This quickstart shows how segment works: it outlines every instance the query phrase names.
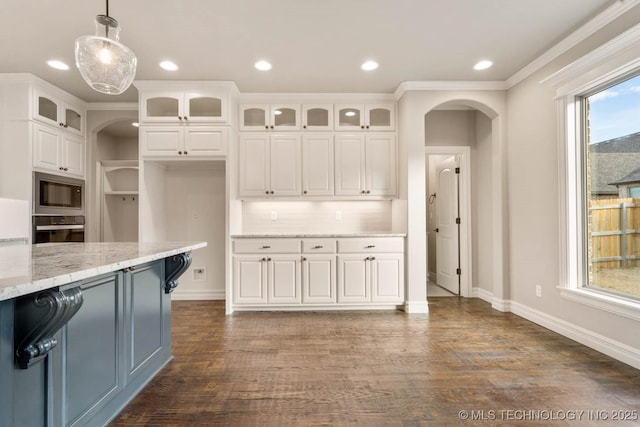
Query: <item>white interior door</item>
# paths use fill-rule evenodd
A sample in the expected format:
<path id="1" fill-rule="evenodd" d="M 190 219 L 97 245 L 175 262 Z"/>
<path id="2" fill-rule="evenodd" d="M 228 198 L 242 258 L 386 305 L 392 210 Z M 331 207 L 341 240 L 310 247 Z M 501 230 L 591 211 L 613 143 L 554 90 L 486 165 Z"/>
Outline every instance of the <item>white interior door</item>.
<path id="1" fill-rule="evenodd" d="M 437 231 L 436 238 L 436 262 L 437 284 L 455 294 L 459 294 L 459 277 L 457 273 L 459 266 L 459 226 L 455 220 L 459 217 L 458 204 L 458 176 L 455 171 L 457 164 L 456 156 L 451 156 L 437 165 L 436 172 L 437 187 L 436 214 Z"/>

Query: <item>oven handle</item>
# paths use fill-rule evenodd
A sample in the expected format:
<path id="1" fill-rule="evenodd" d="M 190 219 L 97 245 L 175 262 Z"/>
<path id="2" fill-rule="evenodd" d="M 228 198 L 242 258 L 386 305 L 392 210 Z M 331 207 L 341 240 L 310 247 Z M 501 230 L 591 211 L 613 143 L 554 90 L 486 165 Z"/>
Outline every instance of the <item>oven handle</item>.
<path id="1" fill-rule="evenodd" d="M 84 225 L 44 225 L 40 226 L 36 226 L 36 231 L 42 231 L 63 230 L 80 230 L 84 229 Z"/>

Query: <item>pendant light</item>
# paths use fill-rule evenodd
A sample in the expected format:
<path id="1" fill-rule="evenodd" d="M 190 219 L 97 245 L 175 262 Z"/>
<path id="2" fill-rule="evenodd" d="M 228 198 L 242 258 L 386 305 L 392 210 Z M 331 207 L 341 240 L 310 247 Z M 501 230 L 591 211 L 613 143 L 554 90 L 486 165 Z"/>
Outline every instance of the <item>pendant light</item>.
<path id="1" fill-rule="evenodd" d="M 131 84 L 135 76 L 137 61 L 136 57 L 132 50 L 119 42 L 119 34 L 120 28 L 117 20 L 109 16 L 109 0 L 106 0 L 106 15 L 97 15 L 95 19 L 95 35 L 87 35 L 78 37 L 75 42 L 75 53 L 76 65 L 82 76 L 92 89 L 105 94 L 118 95 L 125 91 Z"/>

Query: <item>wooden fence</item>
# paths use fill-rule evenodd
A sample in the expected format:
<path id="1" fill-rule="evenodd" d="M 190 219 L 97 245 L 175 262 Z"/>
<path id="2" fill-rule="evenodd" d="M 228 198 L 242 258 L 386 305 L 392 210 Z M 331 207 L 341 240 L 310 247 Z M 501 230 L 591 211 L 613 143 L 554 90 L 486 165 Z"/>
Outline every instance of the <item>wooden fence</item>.
<path id="1" fill-rule="evenodd" d="M 624 198 L 626 199 L 603 199 L 590 201 L 589 210 L 590 259 L 596 269 L 604 269 L 634 267 L 640 266 L 640 199 Z"/>

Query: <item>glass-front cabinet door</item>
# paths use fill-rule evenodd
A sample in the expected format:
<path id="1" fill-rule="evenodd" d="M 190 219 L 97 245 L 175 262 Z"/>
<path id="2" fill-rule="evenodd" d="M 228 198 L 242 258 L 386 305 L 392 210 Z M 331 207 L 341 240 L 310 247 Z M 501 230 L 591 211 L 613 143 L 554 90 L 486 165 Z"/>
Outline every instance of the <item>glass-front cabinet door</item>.
<path id="1" fill-rule="evenodd" d="M 335 105 L 335 130 L 344 130 L 351 131 L 360 129 L 364 129 L 364 118 L 363 113 L 364 109 L 364 105 Z"/>
<path id="2" fill-rule="evenodd" d="M 269 105 L 253 104 L 249 105 L 242 105 L 240 108 L 240 130 L 251 131 L 263 131 L 269 128 Z"/>
<path id="3" fill-rule="evenodd" d="M 364 130 L 384 131 L 395 130 L 395 107 L 393 103 L 383 103 L 385 104 L 347 105 L 336 105 L 335 118 L 335 129 L 351 131 L 359 129 Z"/>
<path id="4" fill-rule="evenodd" d="M 366 121 L 365 125 L 366 129 L 373 130 L 395 130 L 395 106 L 392 104 L 373 104 L 371 105 L 365 105 L 365 111 Z"/>
<path id="5" fill-rule="evenodd" d="M 156 93 L 147 95 L 142 97 L 140 105 L 141 111 L 141 120 L 149 122 L 155 121 L 158 122 L 182 122 L 182 110 L 180 106 L 182 95 L 181 93 L 174 93 L 168 92 L 166 93 Z"/>
<path id="6" fill-rule="evenodd" d="M 183 111 L 183 119 L 192 122 L 226 122 L 227 119 L 224 108 L 226 101 L 223 97 L 219 95 L 198 93 L 185 93 L 184 98 L 185 107 Z"/>
<path id="7" fill-rule="evenodd" d="M 34 108 L 33 113 L 33 118 L 37 120 L 69 131 L 79 135 L 84 135 L 83 113 L 81 109 L 67 104 L 55 98 L 50 96 L 44 92 L 36 91 Z"/>
<path id="8" fill-rule="evenodd" d="M 271 105 L 270 112 L 271 110 L 271 118 L 270 129 L 289 130 L 300 130 L 300 123 L 299 119 L 300 115 L 300 105 Z"/>
<path id="9" fill-rule="evenodd" d="M 145 122 L 184 123 L 194 122 L 205 123 L 219 123 L 228 121 L 228 99 L 226 94 L 210 90 L 188 92 L 178 91 L 154 91 L 142 94 L 140 98 L 140 121 Z"/>
<path id="10" fill-rule="evenodd" d="M 319 105 L 314 104 L 310 105 L 303 105 L 302 122 L 302 128 L 306 130 L 333 130 L 333 106 L 330 104 L 321 104 Z"/>

